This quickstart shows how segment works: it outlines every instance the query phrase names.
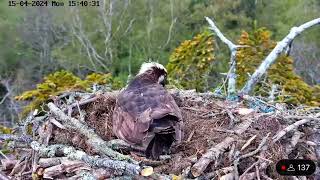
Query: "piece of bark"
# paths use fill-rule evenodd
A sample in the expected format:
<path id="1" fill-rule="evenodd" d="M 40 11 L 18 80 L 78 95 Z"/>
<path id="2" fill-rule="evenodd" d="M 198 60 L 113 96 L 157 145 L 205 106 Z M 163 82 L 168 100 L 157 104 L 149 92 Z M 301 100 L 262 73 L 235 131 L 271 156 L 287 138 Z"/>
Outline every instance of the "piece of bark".
<path id="1" fill-rule="evenodd" d="M 64 161 L 68 159 L 67 157 L 54 157 L 52 158 L 40 158 L 38 164 L 39 162 L 39 166 L 43 168 L 52 167 L 50 166 L 55 166 L 62 163 Z"/>
<path id="2" fill-rule="evenodd" d="M 43 173 L 43 178 L 52 179 L 53 179 L 58 176 L 65 173 L 73 173 L 78 171 L 81 170 L 85 169 L 86 170 L 90 170 L 91 168 L 85 163 L 81 161 L 76 161 L 64 160 L 61 164 L 46 168 Z"/>

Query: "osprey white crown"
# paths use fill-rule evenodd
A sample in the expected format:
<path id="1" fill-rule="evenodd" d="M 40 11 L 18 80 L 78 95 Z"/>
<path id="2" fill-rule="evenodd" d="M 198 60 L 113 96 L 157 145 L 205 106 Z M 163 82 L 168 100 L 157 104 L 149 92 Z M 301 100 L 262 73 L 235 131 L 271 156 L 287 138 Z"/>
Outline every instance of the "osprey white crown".
<path id="1" fill-rule="evenodd" d="M 155 68 L 162 69 L 167 73 L 167 71 L 163 65 L 155 62 L 146 62 L 142 64 L 140 69 L 138 75 L 140 75 L 150 70 L 155 67 Z"/>

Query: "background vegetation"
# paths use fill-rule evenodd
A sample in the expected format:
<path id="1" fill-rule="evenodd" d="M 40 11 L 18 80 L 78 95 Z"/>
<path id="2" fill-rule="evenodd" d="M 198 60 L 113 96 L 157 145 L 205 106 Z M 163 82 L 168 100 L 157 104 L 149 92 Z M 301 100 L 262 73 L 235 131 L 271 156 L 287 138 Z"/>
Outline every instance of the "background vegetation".
<path id="1" fill-rule="evenodd" d="M 91 73 L 112 74 L 113 82 L 127 83 L 129 75 L 134 75 L 142 62 L 152 58 L 166 65 L 171 60 L 167 67 L 174 72 L 178 67 L 180 75 L 171 75 L 174 84 L 188 88 L 195 88 L 201 91 L 212 90 L 222 82 L 223 74 L 228 70 L 229 53 L 227 47 L 206 30 L 208 26 L 203 16 L 213 17 L 221 31 L 235 43 L 238 39 L 243 40 L 244 30 L 249 34 L 255 34 L 260 27 L 266 27 L 270 41 L 270 46 L 254 56 L 248 56 L 248 54 L 258 52 L 260 44 L 256 42 L 247 42 L 258 48 L 245 53 L 243 61 L 251 58 L 252 62 L 259 62 L 266 54 L 275 42 L 283 38 L 293 25 L 298 25 L 319 16 L 320 8 L 320 1 L 316 0 L 186 0 L 165 0 L 161 1 L 153 0 L 100 0 L 100 7 L 50 7 L 46 8 L 28 7 L 8 7 L 8 0 L 0 0 L 0 123 L 11 123 L 17 120 L 24 104 L 16 102 L 14 97 L 28 90 L 37 89 L 37 84 L 48 81 L 42 78 L 59 70 L 66 70 L 82 81 Z M 289 57 L 284 57 L 290 65 L 285 67 L 295 71 L 291 76 L 303 81 L 305 91 L 299 93 L 306 94 L 309 102 L 314 101 L 314 96 L 319 93 L 319 87 L 312 88 L 310 87 L 320 83 L 320 65 L 319 61 L 320 47 L 320 28 L 316 27 L 307 31 L 300 37 L 295 40 Z M 211 48 L 185 47 L 190 42 L 201 36 L 210 36 Z M 193 52 L 184 58 L 176 53 L 180 49 L 200 51 L 207 50 L 203 55 L 204 61 L 199 61 L 198 54 Z M 300 103 L 306 102 L 305 97 L 298 96 L 299 101 L 290 99 L 290 102 Z M 184 77 L 190 77 L 198 83 L 188 83 Z M 190 67 L 195 64 L 199 66 L 194 69 L 185 69 L 184 64 Z M 246 79 L 247 74 L 242 74 L 240 78 Z M 171 65 L 175 61 L 180 63 L 175 66 Z M 264 34 L 259 34 L 257 38 L 261 38 Z M 210 42 L 206 39 L 206 43 Z"/>

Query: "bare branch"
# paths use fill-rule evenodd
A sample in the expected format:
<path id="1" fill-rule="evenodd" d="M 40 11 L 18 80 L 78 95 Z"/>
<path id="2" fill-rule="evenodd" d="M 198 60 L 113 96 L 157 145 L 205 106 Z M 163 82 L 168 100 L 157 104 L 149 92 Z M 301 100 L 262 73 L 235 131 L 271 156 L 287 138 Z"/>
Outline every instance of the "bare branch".
<path id="1" fill-rule="evenodd" d="M 210 29 L 214 31 L 215 33 L 220 39 L 223 42 L 229 47 L 231 53 L 230 62 L 230 68 L 227 76 L 228 80 L 228 98 L 236 93 L 236 58 L 237 48 L 241 46 L 238 46 L 233 43 L 224 36 L 215 24 L 210 18 L 206 17 L 205 18 L 210 25 Z"/>
<path id="2" fill-rule="evenodd" d="M 286 134 L 291 131 L 295 129 L 299 126 L 307 123 L 311 121 L 312 120 L 319 120 L 318 118 L 320 117 L 320 113 L 316 114 L 314 118 L 305 118 L 294 123 L 288 126 L 284 129 L 279 132 L 274 136 L 273 137 L 273 142 L 275 142 L 279 140 Z"/>
<path id="3" fill-rule="evenodd" d="M 114 158 L 120 160 L 125 160 L 123 159 L 131 160 L 130 156 L 126 156 L 115 151 L 108 147 L 108 144 L 95 133 L 93 129 L 89 128 L 87 125 L 80 123 L 77 119 L 70 117 L 69 117 L 61 110 L 52 103 L 48 103 L 48 106 L 51 111 L 63 124 L 67 128 L 75 131 L 78 132 L 88 138 L 88 142 L 92 147 L 103 155 L 106 155 Z"/>
<path id="4" fill-rule="evenodd" d="M 210 29 L 213 30 L 220 39 L 222 41 L 228 46 L 231 51 L 232 51 L 232 50 L 237 48 L 237 46 L 225 37 L 215 24 L 210 18 L 206 17 L 205 18 L 209 24 L 210 25 Z"/>
<path id="5" fill-rule="evenodd" d="M 107 158 L 101 158 L 94 156 L 87 155 L 85 152 L 78 150 L 77 151 L 74 147 L 56 144 L 47 147 L 39 144 L 38 142 L 34 141 L 31 143 L 31 147 L 35 150 L 39 152 L 41 158 L 42 157 L 48 157 L 49 155 L 53 155 L 62 153 L 66 156 L 71 160 L 78 160 L 83 161 L 91 166 L 102 167 L 113 169 L 129 175 L 134 175 L 139 174 L 139 173 L 141 169 L 139 165 L 133 164 L 123 161 L 112 160 Z"/>
<path id="6" fill-rule="evenodd" d="M 254 73 L 247 82 L 241 91 L 242 94 L 248 94 L 252 91 L 254 87 L 260 80 L 265 73 L 269 68 L 275 61 L 279 56 L 293 40 L 296 37 L 300 34 L 305 30 L 315 25 L 316 25 L 320 24 L 320 18 L 318 18 L 303 24 L 301 26 L 297 27 L 293 27 L 290 31 L 290 32 L 284 39 L 277 43 L 276 47 L 270 53 L 256 70 Z"/>

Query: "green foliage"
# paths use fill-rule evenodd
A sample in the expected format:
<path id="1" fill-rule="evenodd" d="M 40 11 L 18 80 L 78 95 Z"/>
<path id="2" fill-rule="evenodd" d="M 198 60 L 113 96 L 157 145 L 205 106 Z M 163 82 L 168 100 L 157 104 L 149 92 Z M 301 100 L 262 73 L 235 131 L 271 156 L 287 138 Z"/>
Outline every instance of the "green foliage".
<path id="1" fill-rule="evenodd" d="M 19 96 L 16 96 L 16 100 L 31 100 L 30 104 L 24 108 L 24 115 L 34 109 L 39 108 L 39 106 L 50 98 L 50 96 L 55 96 L 67 91 L 78 90 L 90 91 L 90 87 L 93 85 L 103 85 L 107 84 L 111 86 L 112 89 L 117 89 L 123 86 L 121 82 L 114 78 L 113 78 L 111 74 L 100 74 L 94 73 L 89 75 L 83 80 L 76 76 L 70 72 L 63 70 L 48 75 L 44 78 L 44 82 L 37 84 L 36 89 L 27 91 L 23 93 Z"/>
<path id="2" fill-rule="evenodd" d="M 264 96 L 268 96 L 268 92 L 270 91 L 270 87 L 273 83 L 279 85 L 282 92 L 277 98 L 278 101 L 285 102 L 291 104 L 301 104 L 316 105 L 320 103 L 320 98 L 314 99 L 313 94 L 313 88 L 307 84 L 294 72 L 293 61 L 290 57 L 284 55 L 280 55 L 276 61 L 276 63 L 272 65 L 268 71 L 264 81 L 257 86 L 254 93 Z M 248 74 L 252 74 L 254 71 L 261 63 L 264 59 L 271 51 L 275 46 L 276 42 L 270 39 L 271 33 L 263 27 L 253 32 L 250 36 L 247 32 L 243 32 L 238 42 L 241 45 L 246 45 L 251 46 L 244 48 L 240 49 L 237 54 L 237 74 L 239 74 L 237 81 L 238 87 L 242 87 L 248 78 Z M 315 87 L 314 91 L 317 91 Z"/>
<path id="3" fill-rule="evenodd" d="M 3 126 L 0 125 L 0 133 L 3 134 L 12 134 L 13 130 L 13 129 Z"/>
<path id="4" fill-rule="evenodd" d="M 214 59 L 213 50 L 214 52 L 213 45 L 214 40 L 211 33 L 207 31 L 197 35 L 191 40 L 187 40 L 181 43 L 181 45 L 175 49 L 173 53 L 171 54 L 167 68 L 169 75 L 169 82 L 175 85 L 180 85 L 184 88 L 189 89 L 195 89 L 198 91 L 202 91 L 206 90 L 207 86 L 207 77 L 211 69 L 210 65 Z"/>

